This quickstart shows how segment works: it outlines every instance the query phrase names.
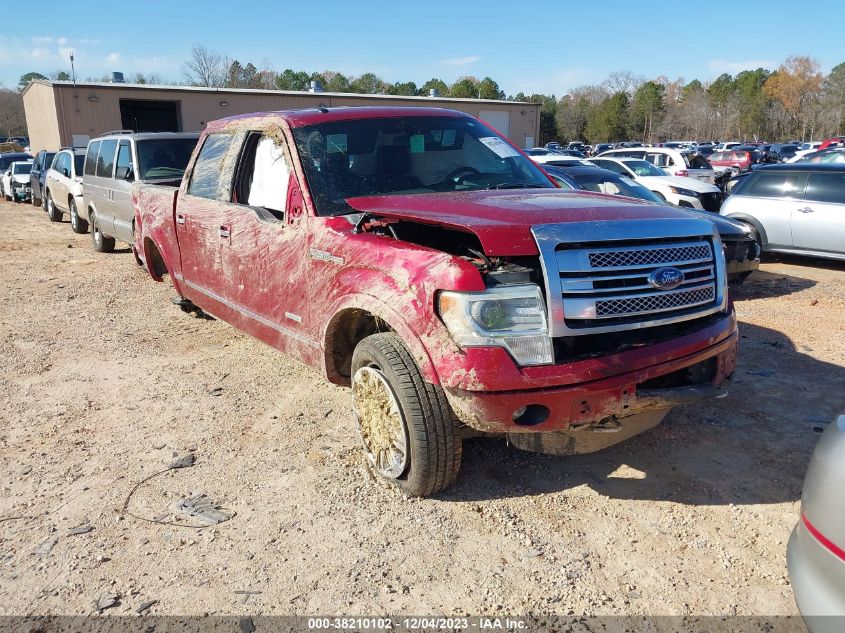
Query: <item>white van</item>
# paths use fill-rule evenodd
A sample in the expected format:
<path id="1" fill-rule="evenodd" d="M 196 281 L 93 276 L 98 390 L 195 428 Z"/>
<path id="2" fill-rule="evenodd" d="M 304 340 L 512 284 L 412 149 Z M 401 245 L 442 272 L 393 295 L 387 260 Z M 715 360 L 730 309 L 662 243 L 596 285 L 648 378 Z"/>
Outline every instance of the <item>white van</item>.
<path id="1" fill-rule="evenodd" d="M 134 243 L 134 213 L 130 196 L 132 182 L 136 180 L 161 184 L 181 179 L 199 137 L 199 133 L 135 133 L 129 130 L 120 130 L 89 141 L 86 153 L 83 177 L 83 205 L 79 212 L 81 218 L 90 224 L 94 249 L 99 252 L 113 251 L 116 239 L 130 244 Z"/>

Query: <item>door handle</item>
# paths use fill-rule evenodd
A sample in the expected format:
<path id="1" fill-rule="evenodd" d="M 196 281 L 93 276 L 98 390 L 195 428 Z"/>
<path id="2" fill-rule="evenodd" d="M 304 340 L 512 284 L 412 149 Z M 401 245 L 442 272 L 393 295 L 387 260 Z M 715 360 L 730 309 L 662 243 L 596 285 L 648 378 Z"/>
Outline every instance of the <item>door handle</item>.
<path id="1" fill-rule="evenodd" d="M 176 215 L 176 223 L 182 225 L 186 224 L 186 217 L 184 214 L 178 213 Z"/>
<path id="2" fill-rule="evenodd" d="M 218 230 L 218 233 L 221 238 L 228 239 L 230 236 L 230 230 L 228 226 L 220 226 Z"/>
<path id="3" fill-rule="evenodd" d="M 797 210 L 802 213 L 806 213 L 805 214 L 814 212 L 814 209 L 813 209 L 809 207 L 805 207 L 801 208 L 798 208 Z"/>

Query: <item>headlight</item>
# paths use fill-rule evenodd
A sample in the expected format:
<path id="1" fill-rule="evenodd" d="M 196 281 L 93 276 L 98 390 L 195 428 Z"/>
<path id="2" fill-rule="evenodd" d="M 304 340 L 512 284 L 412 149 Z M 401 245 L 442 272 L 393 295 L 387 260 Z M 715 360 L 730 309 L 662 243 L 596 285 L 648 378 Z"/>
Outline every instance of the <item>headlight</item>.
<path id="1" fill-rule="evenodd" d="M 545 304 L 539 287 L 533 284 L 494 287 L 482 292 L 459 292 L 445 291 L 440 294 L 438 307 L 441 318 L 457 343 L 463 347 L 496 346 L 506 348 L 520 366 L 549 364 L 554 361 L 552 344 L 549 336 Z"/>
<path id="2" fill-rule="evenodd" d="M 676 194 L 686 196 L 698 198 L 701 194 L 691 190 L 673 186 L 668 187 Z"/>

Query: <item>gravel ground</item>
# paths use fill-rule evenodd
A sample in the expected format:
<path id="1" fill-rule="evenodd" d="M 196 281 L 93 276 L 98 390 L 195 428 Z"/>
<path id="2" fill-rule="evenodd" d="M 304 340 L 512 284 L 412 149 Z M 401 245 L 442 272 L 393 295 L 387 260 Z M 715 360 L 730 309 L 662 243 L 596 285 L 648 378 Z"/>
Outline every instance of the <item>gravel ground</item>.
<path id="1" fill-rule="evenodd" d="M 168 614 L 716 614 L 796 614 L 785 566 L 785 544 L 798 516 L 801 481 L 820 428 L 842 409 L 845 370 L 845 266 L 804 260 L 772 261 L 734 293 L 742 335 L 739 367 L 729 398 L 674 410 L 660 427 L 622 445 L 588 457 L 558 458 L 521 453 L 500 440 L 476 439 L 465 443 L 463 468 L 456 485 L 437 499 L 407 501 L 367 472 L 355 434 L 348 391 L 326 383 L 319 375 L 220 322 L 186 315 L 170 303 L 170 285 L 150 282 L 126 248 L 110 256 L 93 253 L 88 236 L 73 235 L 67 222 L 52 225 L 39 208 L 0 203 L 0 614 L 89 614 L 101 596 L 117 597 L 106 613 L 133 613 L 141 604 L 155 601 L 147 613 Z M 236 515 L 230 521 L 200 530 L 173 512 L 179 499 L 200 491 Z M 122 509 L 135 485 L 191 451 L 196 465 L 163 472 L 140 485 Z"/>

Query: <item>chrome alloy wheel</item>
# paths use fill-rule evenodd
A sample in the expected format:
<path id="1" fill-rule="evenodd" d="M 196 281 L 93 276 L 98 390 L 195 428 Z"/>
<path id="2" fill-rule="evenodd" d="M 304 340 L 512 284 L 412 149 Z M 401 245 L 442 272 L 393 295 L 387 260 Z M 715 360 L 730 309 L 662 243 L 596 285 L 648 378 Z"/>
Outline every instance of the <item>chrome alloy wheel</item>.
<path id="1" fill-rule="evenodd" d="M 355 413 L 367 457 L 374 469 L 382 476 L 389 479 L 396 479 L 404 473 L 409 462 L 408 449 L 409 441 L 406 422 L 396 396 L 383 373 L 376 367 L 365 366 L 357 370 L 353 377 L 352 386 Z"/>

